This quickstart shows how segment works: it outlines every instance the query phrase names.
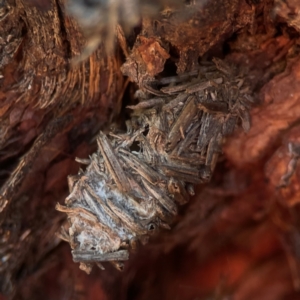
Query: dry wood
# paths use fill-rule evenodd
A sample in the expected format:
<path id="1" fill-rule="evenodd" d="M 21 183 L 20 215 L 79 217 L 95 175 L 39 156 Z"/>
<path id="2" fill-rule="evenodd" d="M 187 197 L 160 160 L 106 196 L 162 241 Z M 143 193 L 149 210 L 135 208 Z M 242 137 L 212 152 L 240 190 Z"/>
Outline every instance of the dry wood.
<path id="1" fill-rule="evenodd" d="M 230 134 L 238 120 L 242 121 L 244 129 L 249 129 L 249 118 L 242 117 L 247 113 L 248 94 L 244 92 L 246 88 L 246 81 L 235 69 L 217 58 L 210 66 L 211 72 L 208 79 L 206 73 L 200 70 L 192 79 L 184 77 L 166 86 L 157 80 L 156 87 L 146 88 L 149 93 L 155 88 L 160 96 L 156 98 L 150 95 L 149 106 L 146 100 L 132 107 L 136 111 L 130 121 L 127 133 L 106 135 L 100 131 L 98 139 L 98 152 L 91 156 L 91 161 L 85 172 L 70 181 L 70 194 L 66 200 L 66 208 L 58 204 L 57 209 L 68 214 L 70 223 L 66 239 L 70 242 L 74 261 L 80 262 L 82 269 L 89 273 L 93 262 L 112 261 L 118 268 L 122 268 L 122 264 L 128 257 L 128 251 L 138 242 L 144 243 L 150 234 L 160 228 L 168 228 L 177 212 L 177 205 L 186 203 L 189 199 L 189 184 L 197 184 L 209 181 L 214 170 L 224 137 Z M 98 218 L 88 223 L 82 213 L 75 214 L 74 208 L 86 211 Z M 191 164 L 190 158 L 199 162 L 195 165 Z M 182 101 L 173 105 L 178 98 Z M 162 82 L 172 82 L 163 78 Z M 207 107 L 215 107 L 209 111 Z"/>
<path id="2" fill-rule="evenodd" d="M 298 157 L 299 137 L 299 19 L 298 0 L 187 0 L 179 10 L 169 7 L 158 14 L 159 4 L 151 1 L 154 13 L 140 21 L 126 18 L 126 9 L 136 4 L 137 0 L 103 1 L 68 0 L 69 5 L 78 6 L 86 17 L 83 21 L 88 23 L 99 11 L 106 14 L 94 26 L 83 28 L 88 40 L 87 47 L 74 19 L 67 15 L 64 2 L 50 0 L 0 0 L 0 180 L 5 206 L 0 217 L 0 289 L 11 299 L 74 299 L 78 300 L 107 299 L 233 299 L 237 300 L 260 299 L 266 300 L 299 299 L 300 275 L 299 244 L 299 162 Z M 83 207 L 57 206 L 71 218 L 76 230 L 87 228 L 96 236 L 112 238 L 121 249 L 103 257 L 110 259 L 116 254 L 121 259 L 128 258 L 128 248 L 133 249 L 123 274 L 106 264 L 106 273 L 96 269 L 87 277 L 72 260 L 69 246 L 54 236 L 66 216 L 54 210 L 55 203 L 62 203 L 67 194 L 66 175 L 78 172 L 75 156 L 84 165 L 92 162 L 94 170 L 107 180 L 105 173 L 125 168 L 130 188 L 137 192 L 126 199 L 127 203 L 138 210 L 140 216 L 149 217 L 151 211 L 162 221 L 159 225 L 167 229 L 174 217 L 165 214 L 165 206 L 176 216 L 171 229 L 151 237 L 151 242 L 141 248 L 134 240 L 124 244 L 116 233 L 101 225 L 96 214 Z M 163 136 L 158 127 L 147 133 L 144 128 L 137 130 L 138 124 L 127 120 L 128 134 L 109 132 L 106 137 L 111 146 L 106 153 L 117 159 L 120 166 L 107 163 L 86 157 L 96 149 L 95 136 L 113 114 L 121 114 L 117 124 L 127 113 L 120 105 L 125 91 L 123 107 L 129 104 L 133 109 L 132 120 L 137 120 L 143 111 L 148 119 L 159 125 L 157 110 L 170 115 L 192 96 L 182 89 L 185 85 L 200 90 L 207 85 L 212 90 L 216 64 L 203 62 L 215 56 L 225 58 L 234 65 L 241 65 L 248 81 L 238 78 L 234 88 L 227 89 L 231 103 L 219 102 L 216 93 L 209 93 L 213 101 L 197 103 L 196 110 L 202 112 L 202 118 L 188 128 L 177 126 L 178 131 L 172 134 L 180 143 L 167 155 L 172 163 L 158 161 L 161 155 L 154 156 L 152 149 L 162 154 L 170 129 Z M 237 93 L 251 93 L 238 109 L 244 129 L 249 129 L 250 102 L 259 104 L 251 111 L 251 128 L 246 135 L 241 129 L 226 139 L 225 152 L 218 161 L 214 175 L 208 184 L 196 186 L 183 180 L 196 182 L 199 177 L 210 179 L 211 171 L 203 166 L 213 164 L 218 138 L 211 140 L 221 128 L 207 133 L 201 124 L 209 124 L 216 118 L 230 114 L 228 107 L 234 107 Z M 124 53 L 122 71 L 143 90 L 138 92 L 139 103 L 134 102 L 136 86 L 123 79 L 119 68 L 122 63 L 118 54 L 107 57 L 102 45 L 83 63 L 71 67 L 71 62 L 96 46 L 100 38 L 109 46 L 118 20 L 133 31 L 117 26 L 116 36 Z M 123 217 L 123 225 L 128 231 L 143 234 L 145 224 L 134 220 L 109 199 L 106 204 L 106 214 L 117 220 Z M 82 268 L 89 273 L 91 266 L 89 253 L 74 249 L 74 258 L 83 258 Z M 97 196 L 85 181 L 84 195 L 92 206 Z M 69 178 L 69 188 L 73 188 L 84 173 Z M 141 12 L 131 9 L 130 15 L 134 17 L 147 11 L 142 8 L 147 1 L 141 0 Z M 64 240 L 71 243 L 67 225 L 59 236 Z M 218 66 L 228 77 L 232 69 L 218 61 Z M 236 125 L 234 118 L 224 123 L 230 133 Z M 192 138 L 195 142 L 194 152 L 184 156 Z M 181 91 L 173 94 L 161 92 L 162 87 L 174 91 L 174 86 Z M 50 129 L 53 124 L 63 125 L 57 134 Z M 197 78 L 199 71 L 207 77 L 203 82 Z M 149 238 L 139 235 L 140 242 L 145 244 Z M 142 147 L 144 162 L 136 152 Z M 150 201 L 146 201 L 149 196 L 157 200 L 158 205 Z M 116 174 L 114 178 L 120 182 L 125 178 Z M 59 121 L 69 120 L 67 127 Z M 118 260 L 113 266 L 123 267 Z M 166 176 L 174 173 L 177 179 Z M 105 24 L 112 12 L 114 16 Z M 202 151 L 211 153 L 199 156 Z M 189 200 L 189 204 L 177 207 Z M 95 264 L 102 268 L 100 261 Z"/>

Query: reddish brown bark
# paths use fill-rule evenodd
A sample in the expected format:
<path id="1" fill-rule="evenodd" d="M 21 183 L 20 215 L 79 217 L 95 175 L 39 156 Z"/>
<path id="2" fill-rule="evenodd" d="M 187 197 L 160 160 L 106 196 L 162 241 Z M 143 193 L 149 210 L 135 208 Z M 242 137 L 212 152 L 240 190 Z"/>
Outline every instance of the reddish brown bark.
<path id="1" fill-rule="evenodd" d="M 9 299 L 115 299 L 232 299 L 237 300 L 258 299 L 298 299 L 300 295 L 299 242 L 299 132 L 300 100 L 299 21 L 297 1 L 245 1 L 208 1 L 196 10 L 191 6 L 184 18 L 180 18 L 180 13 L 166 14 L 160 20 L 144 19 L 143 29 L 130 50 L 126 62 L 117 50 L 114 56 L 105 56 L 101 47 L 84 63 L 71 68 L 70 59 L 80 53 L 84 40 L 74 20 L 66 16 L 61 1 L 20 1 L 9 1 L 6 18 L 0 20 L 0 99 L 1 229 L 0 252 L 1 292 Z M 69 247 L 54 236 L 65 216 L 54 211 L 55 202 L 62 202 L 67 193 L 67 175 L 77 173 L 78 167 L 74 157 L 85 158 L 95 150 L 93 138 L 102 127 L 111 121 L 111 116 L 120 114 L 120 121 L 125 115 L 121 101 L 128 83 L 121 75 L 120 67 L 134 81 L 138 83 L 156 76 L 179 74 L 193 69 L 199 58 L 211 59 L 215 55 L 240 66 L 248 74 L 255 103 L 251 113 L 252 125 L 248 134 L 238 131 L 224 143 L 224 153 L 210 184 L 198 187 L 195 198 L 181 211 L 173 229 L 152 239 L 148 245 L 138 250 L 121 274 L 108 265 L 106 271 L 94 270 L 90 276 L 85 275 L 72 261 Z M 129 102 L 135 89 L 133 85 L 127 89 L 125 101 Z M 119 35 L 123 49 L 127 48 Z"/>

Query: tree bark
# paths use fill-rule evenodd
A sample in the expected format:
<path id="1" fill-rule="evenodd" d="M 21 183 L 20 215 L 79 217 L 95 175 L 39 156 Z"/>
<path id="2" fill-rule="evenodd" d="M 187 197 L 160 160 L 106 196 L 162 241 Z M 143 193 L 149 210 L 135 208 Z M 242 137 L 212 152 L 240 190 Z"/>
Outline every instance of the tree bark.
<path id="1" fill-rule="evenodd" d="M 70 61 L 84 49 L 85 39 L 75 20 L 66 14 L 64 5 L 61 1 L 3 0 L 0 4 L 0 179 L 1 186 L 0 207 L 1 238 L 0 243 L 0 279 L 2 299 L 230 299 L 238 300 L 255 299 L 297 299 L 300 295 L 299 242 L 299 189 L 300 169 L 297 162 L 300 155 L 299 124 L 300 109 L 299 6 L 296 0 L 277 1 L 225 0 L 191 1 L 180 10 L 164 10 L 158 17 L 144 18 L 141 25 L 127 38 L 119 30 L 117 46 L 113 54 L 107 55 L 102 45 L 85 61 L 73 66 Z M 210 60 L 214 57 L 219 57 L 234 65 L 238 65 L 246 74 L 255 103 L 251 111 L 251 130 L 247 133 L 239 130 L 225 141 L 221 158 L 211 183 L 197 187 L 196 195 L 189 204 L 183 207 L 171 231 L 161 233 L 134 254 L 121 275 L 108 264 L 105 271 L 95 270 L 88 276 L 78 269 L 78 265 L 72 262 L 69 246 L 55 236 L 65 217 L 54 210 L 56 202 L 62 203 L 67 195 L 67 176 L 79 170 L 74 157 L 86 158 L 96 150 L 95 138 L 100 128 L 107 127 L 114 119 L 119 124 L 127 114 L 124 105 L 134 101 L 135 84 L 142 86 L 145 82 L 159 77 L 186 73 L 194 69 L 200 60 Z"/>

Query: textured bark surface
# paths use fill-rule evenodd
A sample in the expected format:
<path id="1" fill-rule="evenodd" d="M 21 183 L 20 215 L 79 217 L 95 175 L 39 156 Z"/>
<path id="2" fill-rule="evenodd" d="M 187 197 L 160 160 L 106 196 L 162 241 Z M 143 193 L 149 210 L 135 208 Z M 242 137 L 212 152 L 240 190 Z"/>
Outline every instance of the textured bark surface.
<path id="1" fill-rule="evenodd" d="M 100 47 L 86 62 L 74 67 L 70 66 L 70 58 L 79 54 L 84 43 L 83 37 L 74 21 L 65 15 L 62 3 L 53 1 L 37 4 L 28 1 L 4 2 L 0 4 L 4 12 L 0 20 L 0 62 L 1 132 L 1 194 L 0 198 L 1 226 L 1 289 L 3 293 L 11 294 L 18 289 L 14 284 L 23 283 L 39 265 L 44 256 L 48 254 L 58 245 L 59 241 L 54 235 L 63 219 L 54 210 L 55 203 L 65 197 L 67 185 L 66 178 L 68 174 L 77 172 L 78 166 L 74 160 L 76 156 L 86 157 L 94 150 L 92 139 L 101 126 L 110 120 L 113 114 L 118 114 L 125 85 L 120 70 L 121 61 L 118 54 L 106 57 Z"/>
<path id="2" fill-rule="evenodd" d="M 300 168 L 298 162 L 300 154 L 299 125 L 300 111 L 299 76 L 300 72 L 299 23 L 299 4 L 292 0 L 190 1 L 182 11 L 165 10 L 158 18 L 144 18 L 140 26 L 127 39 L 119 30 L 118 39 L 126 58 L 120 53 L 118 45 L 114 54 L 107 57 L 101 47 L 85 62 L 71 67 L 70 59 L 80 54 L 84 39 L 75 21 L 65 14 L 64 5 L 58 1 L 0 1 L 0 180 L 1 186 L 0 209 L 1 236 L 0 243 L 0 276 L 2 299 L 232 299 L 236 300 L 259 299 L 300 299 L 299 220 Z M 134 101 L 135 85 L 122 76 L 121 71 L 140 86 L 147 80 L 188 72 L 196 66 L 199 58 L 210 60 L 214 55 L 243 68 L 247 74 L 255 104 L 251 112 L 252 126 L 247 134 L 239 130 L 225 141 L 224 151 L 211 182 L 196 189 L 196 195 L 187 206 L 181 208 L 172 230 L 151 238 L 149 244 L 140 248 L 131 258 L 121 274 L 108 264 L 105 271 L 95 269 L 89 276 L 78 269 L 78 265 L 72 262 L 69 246 L 56 239 L 55 233 L 63 222 L 63 215 L 53 210 L 57 202 L 63 203 L 67 193 L 67 174 L 77 174 L 78 166 L 74 157 L 87 158 L 96 148 L 95 135 L 116 116 L 119 122 L 127 113 L 121 104 Z"/>

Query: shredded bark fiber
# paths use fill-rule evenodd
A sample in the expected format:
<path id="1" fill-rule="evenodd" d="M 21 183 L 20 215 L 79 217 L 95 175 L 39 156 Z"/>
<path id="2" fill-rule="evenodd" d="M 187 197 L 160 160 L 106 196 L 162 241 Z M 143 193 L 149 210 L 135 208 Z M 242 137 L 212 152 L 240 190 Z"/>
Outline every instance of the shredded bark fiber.
<path id="1" fill-rule="evenodd" d="M 136 250 L 137 245 L 146 243 L 150 235 L 160 228 L 169 229 L 173 219 L 177 214 L 177 205 L 184 205 L 194 193 L 193 185 L 208 182 L 211 178 L 225 137 L 232 133 L 240 119 L 245 132 L 249 130 L 250 125 L 249 108 L 254 99 L 248 94 L 249 89 L 243 75 L 223 61 L 214 58 L 214 63 L 207 62 L 192 73 L 173 77 L 165 77 L 156 82 L 159 89 L 143 85 L 148 94 L 138 91 L 149 99 L 144 99 L 136 105 L 129 106 L 134 112 L 131 119 L 126 121 L 127 132 L 122 134 L 110 132 L 107 137 L 102 131 L 97 138 L 98 151 L 90 157 L 89 164 L 86 171 L 69 178 L 70 195 L 65 200 L 66 207 L 58 204 L 57 210 L 68 213 L 69 228 L 62 228 L 61 238 L 69 242 L 72 248 L 74 262 L 80 262 L 80 268 L 90 274 L 93 262 L 103 269 L 101 262 L 110 261 L 119 269 L 123 269 L 123 262 L 127 260 L 131 249 Z"/>

